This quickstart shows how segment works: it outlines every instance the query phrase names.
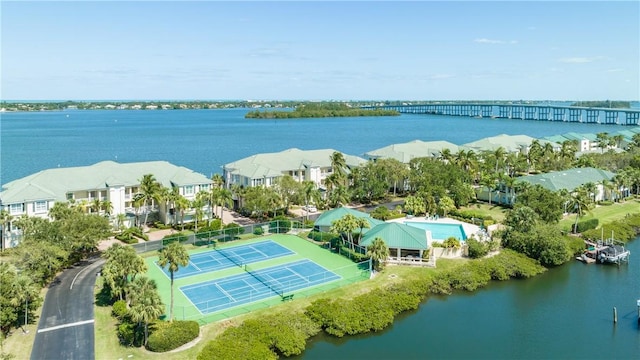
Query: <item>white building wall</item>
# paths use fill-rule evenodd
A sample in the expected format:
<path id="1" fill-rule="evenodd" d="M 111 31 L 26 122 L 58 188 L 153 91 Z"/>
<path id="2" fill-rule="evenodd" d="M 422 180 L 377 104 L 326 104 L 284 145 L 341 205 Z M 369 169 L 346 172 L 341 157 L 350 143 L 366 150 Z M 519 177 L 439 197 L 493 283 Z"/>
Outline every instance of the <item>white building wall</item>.
<path id="1" fill-rule="evenodd" d="M 125 207 L 126 209 L 125 202 L 125 186 L 114 186 L 109 188 L 107 196 L 113 207 L 112 214 L 118 214 L 126 212 Z"/>

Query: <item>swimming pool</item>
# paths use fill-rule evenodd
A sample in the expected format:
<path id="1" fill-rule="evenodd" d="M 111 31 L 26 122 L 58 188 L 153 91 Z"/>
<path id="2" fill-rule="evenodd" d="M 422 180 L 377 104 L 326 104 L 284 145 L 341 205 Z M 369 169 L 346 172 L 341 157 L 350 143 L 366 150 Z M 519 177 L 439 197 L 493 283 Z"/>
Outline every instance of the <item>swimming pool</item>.
<path id="1" fill-rule="evenodd" d="M 431 232 L 432 239 L 440 241 L 446 239 L 450 237 L 454 237 L 460 240 L 466 240 L 467 237 L 463 228 L 462 225 L 456 224 L 433 223 L 425 222 L 405 222 L 405 224 L 414 227 L 427 230 Z"/>

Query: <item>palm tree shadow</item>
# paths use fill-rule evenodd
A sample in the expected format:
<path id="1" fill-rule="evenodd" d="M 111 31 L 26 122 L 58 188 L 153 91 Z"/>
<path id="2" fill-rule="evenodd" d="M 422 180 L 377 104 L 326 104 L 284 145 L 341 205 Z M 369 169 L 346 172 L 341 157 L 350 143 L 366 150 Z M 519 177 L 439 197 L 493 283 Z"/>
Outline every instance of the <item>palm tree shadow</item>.
<path id="1" fill-rule="evenodd" d="M 100 307 L 111 306 L 114 304 L 114 300 L 111 295 L 110 288 L 109 290 L 108 286 L 103 286 L 100 292 L 96 294 L 95 304 Z"/>

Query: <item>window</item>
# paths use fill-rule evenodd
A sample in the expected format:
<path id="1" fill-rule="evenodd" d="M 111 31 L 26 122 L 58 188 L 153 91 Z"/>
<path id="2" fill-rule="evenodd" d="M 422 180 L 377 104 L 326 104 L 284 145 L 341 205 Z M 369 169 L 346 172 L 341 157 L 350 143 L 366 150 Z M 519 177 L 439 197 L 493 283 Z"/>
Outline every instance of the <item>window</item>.
<path id="1" fill-rule="evenodd" d="M 184 195 L 193 195 L 194 193 L 194 186 L 192 185 L 186 185 L 188 186 L 184 186 Z"/>
<path id="2" fill-rule="evenodd" d="M 10 214 L 22 214 L 24 211 L 24 204 L 20 203 L 18 204 L 10 204 Z"/>
<path id="3" fill-rule="evenodd" d="M 66 194 L 67 201 L 68 200 L 73 200 L 74 198 L 74 196 L 72 192 L 70 192 Z"/>
<path id="4" fill-rule="evenodd" d="M 40 213 L 47 212 L 48 210 L 48 202 L 46 201 L 37 201 L 35 202 L 34 203 L 34 212 L 36 213 Z"/>
<path id="5" fill-rule="evenodd" d="M 203 191 L 209 191 L 209 184 L 204 184 L 200 185 L 200 190 Z"/>

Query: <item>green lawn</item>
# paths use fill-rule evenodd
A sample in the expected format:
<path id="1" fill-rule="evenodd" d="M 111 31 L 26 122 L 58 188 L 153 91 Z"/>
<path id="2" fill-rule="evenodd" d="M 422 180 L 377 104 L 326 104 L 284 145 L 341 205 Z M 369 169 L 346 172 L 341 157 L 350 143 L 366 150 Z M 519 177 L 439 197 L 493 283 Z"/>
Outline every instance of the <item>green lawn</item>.
<path id="1" fill-rule="evenodd" d="M 503 207 L 498 205 L 493 205 L 495 204 L 490 205 L 487 203 L 474 203 L 458 209 L 462 211 L 465 210 L 469 210 L 482 213 L 483 214 L 491 216 L 496 222 L 502 222 L 504 219 L 508 208 Z"/>
<path id="2" fill-rule="evenodd" d="M 599 225 L 616 220 L 622 219 L 629 213 L 640 213 L 640 200 L 636 199 L 630 199 L 621 203 L 614 203 L 610 205 L 598 206 L 590 211 L 586 214 L 580 217 L 580 221 L 596 218 L 599 220 Z M 570 214 L 561 220 L 559 224 L 563 230 L 570 231 L 576 219 L 576 214 Z"/>

